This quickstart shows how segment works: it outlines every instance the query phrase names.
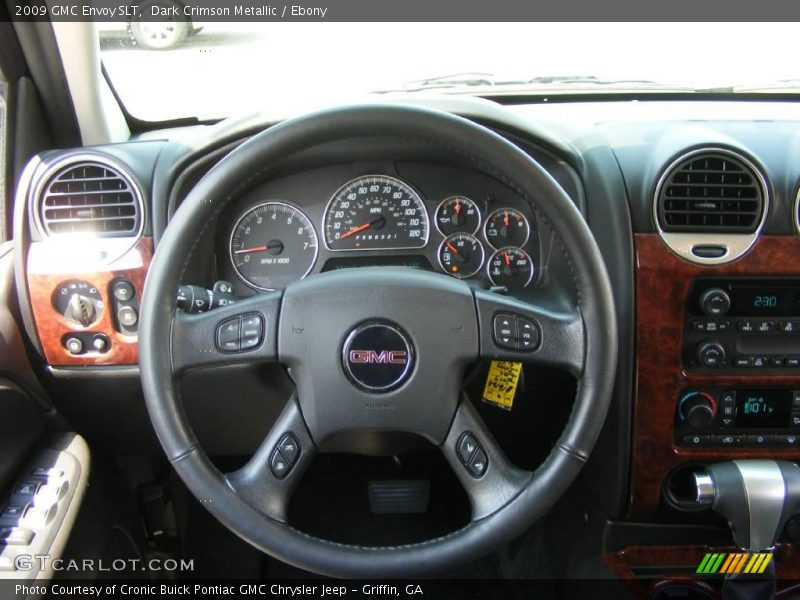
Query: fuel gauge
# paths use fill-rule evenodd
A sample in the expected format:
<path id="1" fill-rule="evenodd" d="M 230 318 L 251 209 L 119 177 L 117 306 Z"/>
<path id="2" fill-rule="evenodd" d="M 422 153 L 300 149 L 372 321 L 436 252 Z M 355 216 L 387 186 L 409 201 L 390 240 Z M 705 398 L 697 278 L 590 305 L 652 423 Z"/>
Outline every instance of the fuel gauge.
<path id="1" fill-rule="evenodd" d="M 468 278 L 480 271 L 484 260 L 484 251 L 480 242 L 475 236 L 465 233 L 456 233 L 446 238 L 440 247 L 438 254 L 440 264 L 443 270 L 453 276 L 460 278 Z"/>
<path id="2" fill-rule="evenodd" d="M 520 248 L 512 247 L 505 247 L 496 251 L 491 257 L 487 265 L 488 275 L 494 285 L 503 286 L 509 289 L 520 289 L 526 287 L 532 280 L 534 273 L 533 263 L 529 255 Z"/>

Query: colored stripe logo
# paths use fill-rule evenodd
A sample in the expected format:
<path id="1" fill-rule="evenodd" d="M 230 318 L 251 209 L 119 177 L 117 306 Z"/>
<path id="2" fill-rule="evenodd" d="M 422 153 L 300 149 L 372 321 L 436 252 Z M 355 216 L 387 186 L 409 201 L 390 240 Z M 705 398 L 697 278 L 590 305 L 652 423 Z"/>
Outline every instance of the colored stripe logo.
<path id="1" fill-rule="evenodd" d="M 760 574 L 764 572 L 771 561 L 773 556 L 772 553 L 706 553 L 700 564 L 697 568 L 696 573 L 701 574 L 736 574 L 740 573 L 751 574 Z"/>

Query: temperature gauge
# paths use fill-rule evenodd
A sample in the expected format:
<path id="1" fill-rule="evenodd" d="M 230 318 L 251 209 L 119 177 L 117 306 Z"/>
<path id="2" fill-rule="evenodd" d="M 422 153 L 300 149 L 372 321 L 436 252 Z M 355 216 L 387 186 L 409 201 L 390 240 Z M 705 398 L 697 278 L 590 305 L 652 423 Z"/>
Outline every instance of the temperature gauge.
<path id="1" fill-rule="evenodd" d="M 438 207 L 435 214 L 435 220 L 437 227 L 442 234 L 446 236 L 459 232 L 463 232 L 471 234 L 475 234 L 480 226 L 481 217 L 480 210 L 474 201 L 464 196 L 451 196 L 442 201 Z"/>
<path id="2" fill-rule="evenodd" d="M 487 265 L 488 275 L 494 285 L 503 286 L 509 289 L 520 289 L 526 287 L 532 280 L 534 273 L 533 263 L 529 255 L 518 247 L 506 247 L 498 250 L 492 255 Z"/>
<path id="3" fill-rule="evenodd" d="M 522 213 L 512 208 L 502 208 L 492 212 L 487 218 L 484 230 L 485 238 L 494 249 L 510 246 L 523 247 L 528 240 L 530 229 L 528 221 Z"/>
<path id="4" fill-rule="evenodd" d="M 459 278 L 468 278 L 480 271 L 484 260 L 484 250 L 479 240 L 471 234 L 465 233 L 456 233 L 446 238 L 440 247 L 438 254 L 440 264 L 443 270 L 449 274 Z"/>

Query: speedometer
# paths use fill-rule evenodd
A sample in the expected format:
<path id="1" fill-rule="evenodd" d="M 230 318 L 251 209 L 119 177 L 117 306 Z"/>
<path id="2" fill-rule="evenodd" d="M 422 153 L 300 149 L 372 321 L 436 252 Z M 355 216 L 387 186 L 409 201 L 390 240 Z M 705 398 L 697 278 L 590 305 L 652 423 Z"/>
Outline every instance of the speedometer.
<path id="1" fill-rule="evenodd" d="M 331 251 L 354 250 L 380 250 L 422 248 L 428 243 L 429 223 L 426 209 L 420 196 L 407 184 L 395 178 L 382 175 L 368 175 L 351 180 L 339 189 L 330 200 L 324 218 L 325 244 Z"/>

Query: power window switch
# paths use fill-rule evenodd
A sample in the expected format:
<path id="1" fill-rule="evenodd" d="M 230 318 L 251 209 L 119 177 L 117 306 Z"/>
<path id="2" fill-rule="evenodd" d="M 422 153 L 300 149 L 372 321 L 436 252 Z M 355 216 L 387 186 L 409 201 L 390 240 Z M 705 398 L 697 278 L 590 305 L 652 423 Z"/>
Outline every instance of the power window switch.
<path id="1" fill-rule="evenodd" d="M 31 497 L 35 495 L 41 486 L 41 482 L 34 480 L 26 480 L 19 483 L 14 489 L 13 494 L 18 495 Z"/>
<path id="2" fill-rule="evenodd" d="M 467 465 L 468 470 L 473 477 L 478 478 L 482 477 L 486 471 L 488 462 L 486 455 L 482 449 L 478 448 Z"/>
<path id="3" fill-rule="evenodd" d="M 19 527 L 5 527 L 0 529 L 0 546 L 28 546 L 34 538 L 34 532 L 30 529 Z"/>
<path id="4" fill-rule="evenodd" d="M 297 441 L 293 435 L 287 432 L 281 439 L 278 445 L 278 449 L 288 463 L 290 467 L 294 466 L 300 454 L 300 447 Z"/>
<path id="5" fill-rule="evenodd" d="M 31 470 L 31 475 L 38 477 L 43 477 L 47 479 L 60 479 L 65 475 L 63 470 L 51 467 L 39 467 Z"/>
<path id="6" fill-rule="evenodd" d="M 61 479 L 47 482 L 39 487 L 33 498 L 34 505 L 39 506 L 45 506 L 58 501 L 65 495 L 69 487 L 69 482 L 65 479 Z"/>
<path id="7" fill-rule="evenodd" d="M 0 516 L 0 517 L 9 519 L 13 519 L 18 521 L 22 518 L 25 513 L 28 506 L 27 504 L 23 505 L 10 505 L 5 508 Z"/>

